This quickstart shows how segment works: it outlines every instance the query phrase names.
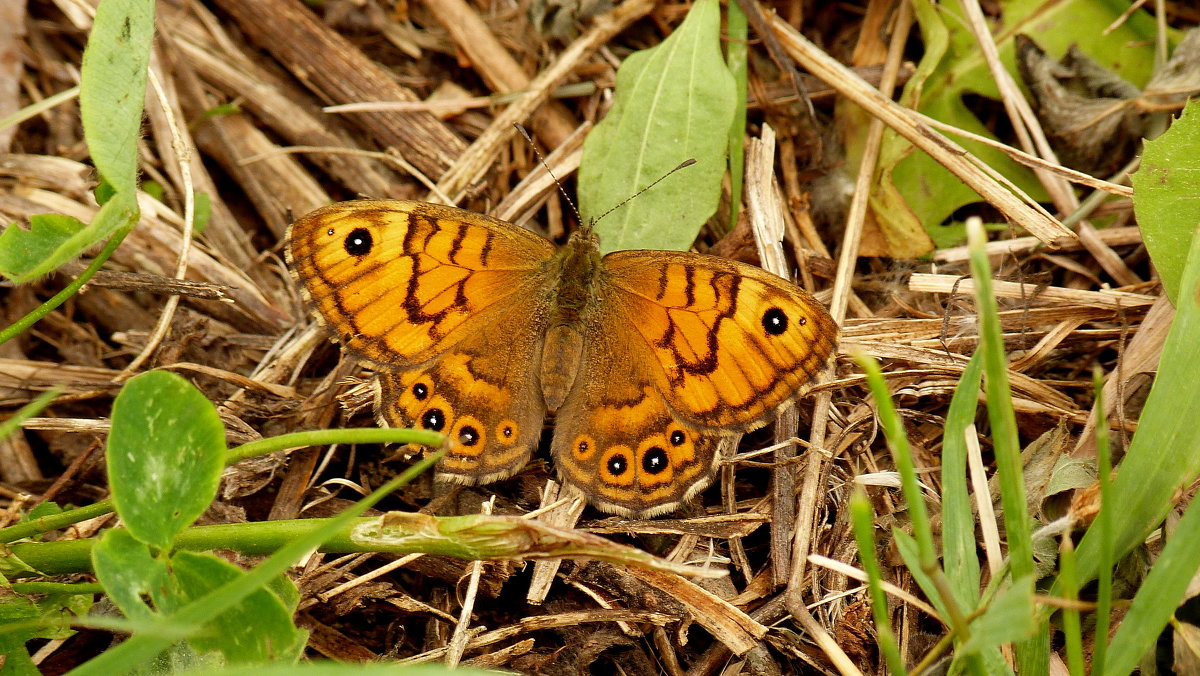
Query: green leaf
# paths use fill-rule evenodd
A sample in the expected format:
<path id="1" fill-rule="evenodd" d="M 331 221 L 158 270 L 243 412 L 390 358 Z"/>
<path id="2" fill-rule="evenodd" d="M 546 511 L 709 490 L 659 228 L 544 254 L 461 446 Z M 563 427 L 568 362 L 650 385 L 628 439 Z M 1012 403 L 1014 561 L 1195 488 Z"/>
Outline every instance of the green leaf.
<path id="1" fill-rule="evenodd" d="M 132 195 L 137 189 L 137 142 L 140 134 L 149 60 L 154 28 L 154 4 L 152 0 L 103 0 L 97 8 L 94 24 L 83 55 L 81 71 L 80 111 L 89 152 L 100 176 L 114 187 L 117 193 L 126 192 Z"/>
<path id="2" fill-rule="evenodd" d="M 277 577 L 273 584 L 254 591 L 206 623 L 203 628 L 189 639 L 189 643 L 199 652 L 219 651 L 230 664 L 265 663 L 275 660 L 292 664 L 300 657 L 307 640 L 307 632 L 296 628 L 291 620 L 294 607 L 290 601 L 298 596 L 293 584 Z M 246 576 L 241 569 L 210 554 L 179 552 L 172 557 L 172 568 L 178 579 L 182 595 L 186 601 L 193 601 L 231 581 Z M 291 588 L 286 601 L 272 591 L 282 582 Z"/>
<path id="3" fill-rule="evenodd" d="M 34 217 L 29 231 L 10 225 L 0 237 L 0 273 L 15 282 L 28 282 L 50 272 L 122 229 L 132 227 L 137 221 L 139 212 L 136 201 L 137 175 L 137 143 L 140 133 L 150 51 L 154 25 L 154 3 L 150 0 L 104 0 L 99 5 L 81 65 L 80 110 L 85 138 L 94 164 L 105 188 L 97 189 L 98 200 L 103 205 L 90 225 L 84 227 L 77 221 L 61 216 Z"/>
<path id="4" fill-rule="evenodd" d="M 108 477 L 116 510 L 130 531 L 138 540 L 163 549 L 169 548 L 176 533 L 192 523 L 208 506 L 215 495 L 226 452 L 223 426 L 213 405 L 194 387 L 179 375 L 165 371 L 153 371 L 129 380 L 113 404 L 112 426 L 107 445 Z"/>
<path id="5" fill-rule="evenodd" d="M 90 225 L 78 228 L 70 224 L 76 220 L 58 216 L 32 217 L 31 222 L 38 221 L 29 231 L 12 224 L 0 236 L 0 273 L 17 283 L 28 282 L 49 273 L 119 230 L 130 228 L 137 222 L 139 213 L 134 192 L 116 194 L 100 208 Z"/>
<path id="6" fill-rule="evenodd" d="M 1185 108 L 1180 117 L 1157 139 L 1145 141 L 1139 170 L 1130 177 L 1134 188 L 1135 211 L 1145 244 L 1168 296 L 1174 304 L 1178 304 L 1181 278 L 1195 228 L 1200 221 L 1200 111 L 1200 102 L 1192 101 Z"/>
<path id="7" fill-rule="evenodd" d="M 1140 658 L 1153 648 L 1160 634 L 1182 602 L 1189 584 L 1200 565 L 1200 549 L 1195 545 L 1200 539 L 1200 505 L 1194 500 L 1175 527 L 1172 535 L 1137 592 L 1108 649 L 1104 672 L 1104 676 L 1120 676 L 1131 673 Z"/>
<path id="8" fill-rule="evenodd" d="M 1200 338 L 1200 238 L 1193 235 L 1174 318 L 1160 357 L 1161 365 L 1145 404 L 1137 429 L 1112 484 L 1113 504 L 1120 506 L 1113 513 L 1114 551 L 1119 558 L 1142 542 L 1146 535 L 1159 524 L 1173 506 L 1178 496 L 1200 474 L 1200 426 L 1180 422 L 1200 419 L 1200 357 L 1196 346 Z M 1090 529 L 1078 548 L 1079 578 L 1081 584 L 1095 577 L 1099 535 Z"/>
<path id="9" fill-rule="evenodd" d="M 157 611 L 148 605 L 145 598 L 152 598 L 159 611 L 167 612 L 171 609 L 170 586 L 166 565 L 152 556 L 147 545 L 135 539 L 127 530 L 113 529 L 105 532 L 92 549 L 92 565 L 98 580 L 104 587 L 108 595 L 127 618 L 137 621 L 149 621 L 155 617 Z"/>
<path id="10" fill-rule="evenodd" d="M 892 529 L 892 534 L 896 549 L 909 572 L 922 591 L 929 600 L 941 618 L 948 618 L 950 613 L 933 579 L 924 570 L 921 565 L 920 547 L 913 536 L 897 527 Z"/>
<path id="11" fill-rule="evenodd" d="M 291 541 L 253 569 L 181 608 L 171 619 L 171 625 L 188 627 L 207 622 L 263 586 L 269 584 L 309 550 L 319 546 L 384 497 L 409 482 L 417 475 L 433 466 L 442 456 L 444 452 L 436 452 L 428 455 L 363 499 L 304 535 Z M 127 672 L 167 648 L 171 642 L 170 637 L 139 634 L 97 656 L 74 671 L 77 676 L 116 676 Z"/>
<path id="12" fill-rule="evenodd" d="M 35 637 L 54 640 L 59 640 L 68 638 L 76 633 L 69 624 L 79 619 L 86 616 L 94 603 L 94 595 L 90 593 L 57 593 L 43 596 L 36 602 L 42 619 L 46 626 Z"/>
<path id="13" fill-rule="evenodd" d="M 1012 38 L 1017 32 L 1029 35 L 1050 54 L 1059 56 L 1073 43 L 1101 64 L 1130 82 L 1145 83 L 1153 66 L 1154 24 L 1148 13 L 1138 10 L 1111 31 L 1106 30 L 1129 6 L 1122 0 L 1068 0 L 1051 4 L 1040 0 L 1012 0 L 1001 3 L 1002 16 L 997 23 L 1004 29 L 995 35 L 1001 58 L 1009 72 L 1014 74 Z M 998 94 L 981 52 L 956 3 L 934 3 L 930 0 L 918 0 L 913 5 L 927 49 L 914 77 L 906 83 L 902 102 L 926 115 L 970 132 L 993 137 L 966 98 L 972 94 L 998 100 Z M 881 172 L 892 170 L 893 181 L 910 209 L 927 228 L 940 224 L 963 205 L 981 201 L 978 195 L 925 153 L 911 151 L 911 144 L 894 133 L 888 133 L 881 151 Z M 953 139 L 1036 199 L 1045 199 L 1043 191 L 1031 172 L 993 148 L 957 137 Z"/>
<path id="14" fill-rule="evenodd" d="M 1001 591 L 982 614 L 971 623 L 971 637 L 959 648 L 965 652 L 980 652 L 998 647 L 1002 644 L 1019 642 L 1033 636 L 1038 627 L 1033 600 L 1034 588 L 1032 575 L 1014 581 L 1012 585 Z"/>
<path id="15" fill-rule="evenodd" d="M 965 433 L 967 426 L 975 421 L 978 407 L 983 365 L 982 352 L 977 350 L 963 372 L 950 404 L 946 419 L 942 456 L 942 477 L 943 567 L 960 607 L 971 608 L 979 602 L 980 569 L 975 538 L 975 520 L 968 491 L 967 448 Z"/>
<path id="16" fill-rule="evenodd" d="M 728 35 L 728 42 L 726 46 L 726 61 L 735 84 L 735 102 L 733 119 L 729 131 L 728 147 L 730 178 L 730 207 L 729 224 L 731 229 L 736 223 L 741 207 L 745 160 L 744 143 L 746 132 L 748 76 L 748 19 L 736 1 L 727 5 L 726 19 Z"/>
<path id="17" fill-rule="evenodd" d="M 37 625 L 41 614 L 35 604 L 23 596 L 0 591 L 0 656 L 4 656 L 4 661 L 0 669 L 0 676 L 7 676 L 11 674 L 27 674 L 36 675 L 40 673 L 32 661 L 25 647 L 26 641 L 36 637 L 39 631 Z"/>
<path id="18" fill-rule="evenodd" d="M 210 223 L 212 215 L 212 207 L 211 196 L 205 192 L 196 192 L 195 197 L 194 218 L 193 231 L 194 235 L 198 236 L 202 234 Z"/>
<path id="19" fill-rule="evenodd" d="M 720 21 L 718 0 L 701 0 L 693 6 L 684 22 L 664 42 L 629 56 L 618 71 L 614 105 L 586 139 L 579 174 L 579 195 L 581 214 L 589 223 L 690 158 L 698 163 L 625 204 L 595 224 L 604 252 L 630 248 L 687 249 L 704 223 L 715 212 L 719 200 L 729 133 L 736 105 L 735 82 L 720 54 Z"/>
<path id="20" fill-rule="evenodd" d="M 86 228 L 86 224 L 70 216 L 51 214 L 41 214 L 30 217 L 30 226 L 27 230 L 14 223 L 9 225 L 0 236 L 0 274 L 14 281 L 30 279 L 35 275 L 29 275 L 32 271 L 40 267 L 43 262 L 54 257 L 56 252 L 61 246 Z"/>

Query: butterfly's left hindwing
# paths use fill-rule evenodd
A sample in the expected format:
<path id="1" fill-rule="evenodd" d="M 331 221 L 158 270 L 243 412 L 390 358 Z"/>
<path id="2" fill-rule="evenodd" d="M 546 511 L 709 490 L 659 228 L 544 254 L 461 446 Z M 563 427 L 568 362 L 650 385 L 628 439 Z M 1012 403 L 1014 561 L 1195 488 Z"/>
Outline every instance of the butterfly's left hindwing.
<path id="1" fill-rule="evenodd" d="M 475 484 L 491 482 L 511 475 L 525 467 L 539 440 L 546 408 L 536 379 L 546 318 L 535 313 L 510 312 L 493 315 L 479 325 L 447 352 L 429 364 L 409 370 L 379 372 L 378 414 L 391 426 L 423 428 L 447 435 L 447 455 L 438 463 L 437 476 L 460 483 Z"/>

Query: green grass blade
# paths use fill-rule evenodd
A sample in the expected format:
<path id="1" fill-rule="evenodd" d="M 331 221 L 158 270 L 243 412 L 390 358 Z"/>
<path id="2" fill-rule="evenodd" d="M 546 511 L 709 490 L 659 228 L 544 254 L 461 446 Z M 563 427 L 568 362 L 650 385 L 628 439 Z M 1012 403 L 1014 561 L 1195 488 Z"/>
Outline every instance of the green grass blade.
<path id="1" fill-rule="evenodd" d="M 958 602 L 965 608 L 975 607 L 979 600 L 980 569 L 975 536 L 975 520 L 968 492 L 967 446 L 964 435 L 967 427 L 974 422 L 978 407 L 983 365 L 982 352 L 977 351 L 965 368 L 950 404 L 946 419 L 942 450 L 942 480 L 943 568 Z"/>
<path id="2" fill-rule="evenodd" d="M 1116 557 L 1122 557 L 1145 539 L 1173 507 L 1178 494 L 1192 482 L 1200 471 L 1200 425 L 1180 423 L 1200 419 L 1200 381 L 1195 377 L 1200 370 L 1200 307 L 1200 238 L 1193 234 L 1175 316 L 1161 353 L 1159 370 L 1147 399 L 1135 434 L 1117 472 L 1107 504 L 1120 506 L 1113 514 L 1112 549 Z M 1079 572 L 1081 583 L 1096 577 L 1100 558 L 1101 536 L 1094 526 L 1079 544 Z"/>
<path id="3" fill-rule="evenodd" d="M 874 536 L 874 517 L 873 510 L 862 486 L 856 484 L 850 499 L 850 510 L 854 533 L 863 569 L 867 574 L 875 627 L 880 649 L 884 656 L 890 672 L 895 676 L 907 673 L 890 622 L 888 607 L 882 585 L 881 569 L 876 554 L 876 548 Z"/>
<path id="4" fill-rule="evenodd" d="M 993 446 L 998 472 L 1008 544 L 1008 554 L 1013 579 L 1033 579 L 1035 572 L 1030 524 L 1023 478 L 1023 468 L 1007 368 L 1007 362 L 993 287 L 989 260 L 985 250 L 986 238 L 982 223 L 978 218 L 968 220 L 967 228 L 970 251 L 970 267 L 976 286 L 976 300 L 984 365 L 988 415 L 992 430 Z M 1044 628 L 1036 638 L 1017 644 L 1018 672 L 1034 675 L 1048 673 L 1048 629 Z"/>

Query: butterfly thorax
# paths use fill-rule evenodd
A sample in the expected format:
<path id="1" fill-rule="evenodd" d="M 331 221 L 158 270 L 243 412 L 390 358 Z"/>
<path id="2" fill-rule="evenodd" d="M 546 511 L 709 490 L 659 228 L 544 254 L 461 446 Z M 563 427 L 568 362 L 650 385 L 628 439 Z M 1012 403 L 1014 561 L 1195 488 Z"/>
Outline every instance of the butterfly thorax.
<path id="1" fill-rule="evenodd" d="M 554 283 L 553 298 L 549 315 L 540 373 L 543 396 L 549 411 L 557 411 L 573 384 L 581 362 L 584 347 L 582 325 L 586 320 L 586 311 L 593 304 L 592 296 L 599 287 L 597 283 L 604 274 L 598 239 L 589 226 L 574 232 L 567 244 L 548 263 Z"/>

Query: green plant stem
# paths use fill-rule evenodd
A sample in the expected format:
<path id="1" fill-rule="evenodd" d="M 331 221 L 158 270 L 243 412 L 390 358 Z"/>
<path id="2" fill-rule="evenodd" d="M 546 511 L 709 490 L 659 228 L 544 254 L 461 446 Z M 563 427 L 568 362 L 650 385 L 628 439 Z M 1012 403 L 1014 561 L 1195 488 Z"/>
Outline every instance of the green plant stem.
<path id="1" fill-rule="evenodd" d="M 0 543 L 7 543 L 67 527 L 73 524 L 107 514 L 112 512 L 113 508 L 111 498 L 96 503 L 14 525 L 0 530 Z"/>
<path id="2" fill-rule="evenodd" d="M 98 583 L 73 583 L 35 582 L 19 582 L 11 584 L 11 588 L 14 592 L 22 594 L 101 594 L 105 591 L 102 585 Z"/>
<path id="3" fill-rule="evenodd" d="M 315 430 L 286 434 L 250 442 L 229 450 L 225 462 L 227 466 L 248 458 L 286 449 L 342 443 L 369 444 L 394 443 L 411 443 L 436 448 L 444 442 L 444 435 L 428 431 L 391 428 L 355 428 L 351 429 Z"/>
<path id="4" fill-rule="evenodd" d="M 1109 430 L 1103 395 L 1103 377 L 1097 366 L 1093 374 L 1097 420 L 1095 429 L 1099 487 L 1101 506 L 1094 525 L 1098 529 L 1100 540 L 1097 568 L 1097 599 L 1095 635 L 1092 659 L 1092 673 L 1103 673 L 1105 664 L 1108 642 L 1112 602 L 1114 547 L 1111 475 L 1111 455 Z"/>
<path id="5" fill-rule="evenodd" d="M 1079 611 L 1071 606 L 1062 609 L 1062 626 L 1065 643 L 1069 673 L 1073 676 L 1084 676 L 1085 672 L 1083 656 L 1081 624 Z M 1065 598 L 1078 602 L 1078 583 L 1074 547 L 1069 532 L 1062 537 L 1059 553 L 1059 575 Z"/>
<path id="6" fill-rule="evenodd" d="M 510 524 L 490 521 L 477 516 L 439 518 L 436 536 L 424 531 L 418 522 L 411 527 L 411 536 L 406 537 L 405 527 L 399 523 L 389 524 L 386 544 L 370 538 L 361 543 L 351 538 L 352 530 L 361 525 L 378 525 L 378 517 L 371 517 L 354 520 L 331 534 L 320 547 L 320 551 L 339 554 L 372 551 L 384 551 L 402 554 L 419 552 L 464 558 L 487 558 L 521 554 L 530 544 L 522 532 L 515 532 Z M 292 542 L 306 537 L 329 524 L 331 519 L 296 519 L 290 520 L 197 526 L 181 531 L 172 545 L 179 550 L 200 551 L 227 549 L 250 555 L 271 555 Z M 46 542 L 22 542 L 9 545 L 10 554 L 42 574 L 51 575 L 92 572 L 91 552 L 96 539 L 78 539 Z M 563 544 L 564 553 L 570 547 Z M 586 552 L 594 558 L 596 552 Z"/>
<path id="7" fill-rule="evenodd" d="M 898 676 L 906 672 L 893 631 L 891 627 L 886 599 L 882 586 L 882 578 L 880 568 L 876 555 L 873 525 L 874 517 L 872 508 L 862 486 L 856 484 L 850 500 L 850 508 L 854 533 L 863 569 L 867 574 L 877 639 L 881 651 L 891 673 Z"/>
<path id="8" fill-rule="evenodd" d="M 35 323 L 57 308 L 74 295 L 96 274 L 121 243 L 132 228 L 124 228 L 111 236 L 100 252 L 80 275 L 59 292 L 17 321 L 0 331 L 0 345 L 19 335 Z"/>
<path id="9" fill-rule="evenodd" d="M 176 550 L 205 551 L 215 549 L 228 549 L 250 555 L 265 555 L 273 553 L 287 543 L 296 540 L 328 523 L 330 519 L 297 519 L 289 520 L 199 526 L 186 529 L 179 534 L 174 543 Z M 91 538 L 45 542 L 15 543 L 9 546 L 11 553 L 25 563 L 43 574 L 50 575 L 91 572 L 91 553 L 95 540 Z M 340 553 L 365 551 L 364 547 L 354 546 L 348 535 L 357 521 L 338 531 L 323 544 L 321 551 Z"/>
<path id="10" fill-rule="evenodd" d="M 245 459 L 291 448 L 342 443 L 415 443 L 433 447 L 439 446 L 445 438 L 440 434 L 419 430 L 364 428 L 316 430 L 287 434 L 254 441 L 229 450 L 225 460 L 226 467 Z M 0 543 L 8 543 L 66 527 L 76 523 L 107 514 L 113 510 L 112 500 L 105 500 L 97 503 L 0 529 Z"/>

